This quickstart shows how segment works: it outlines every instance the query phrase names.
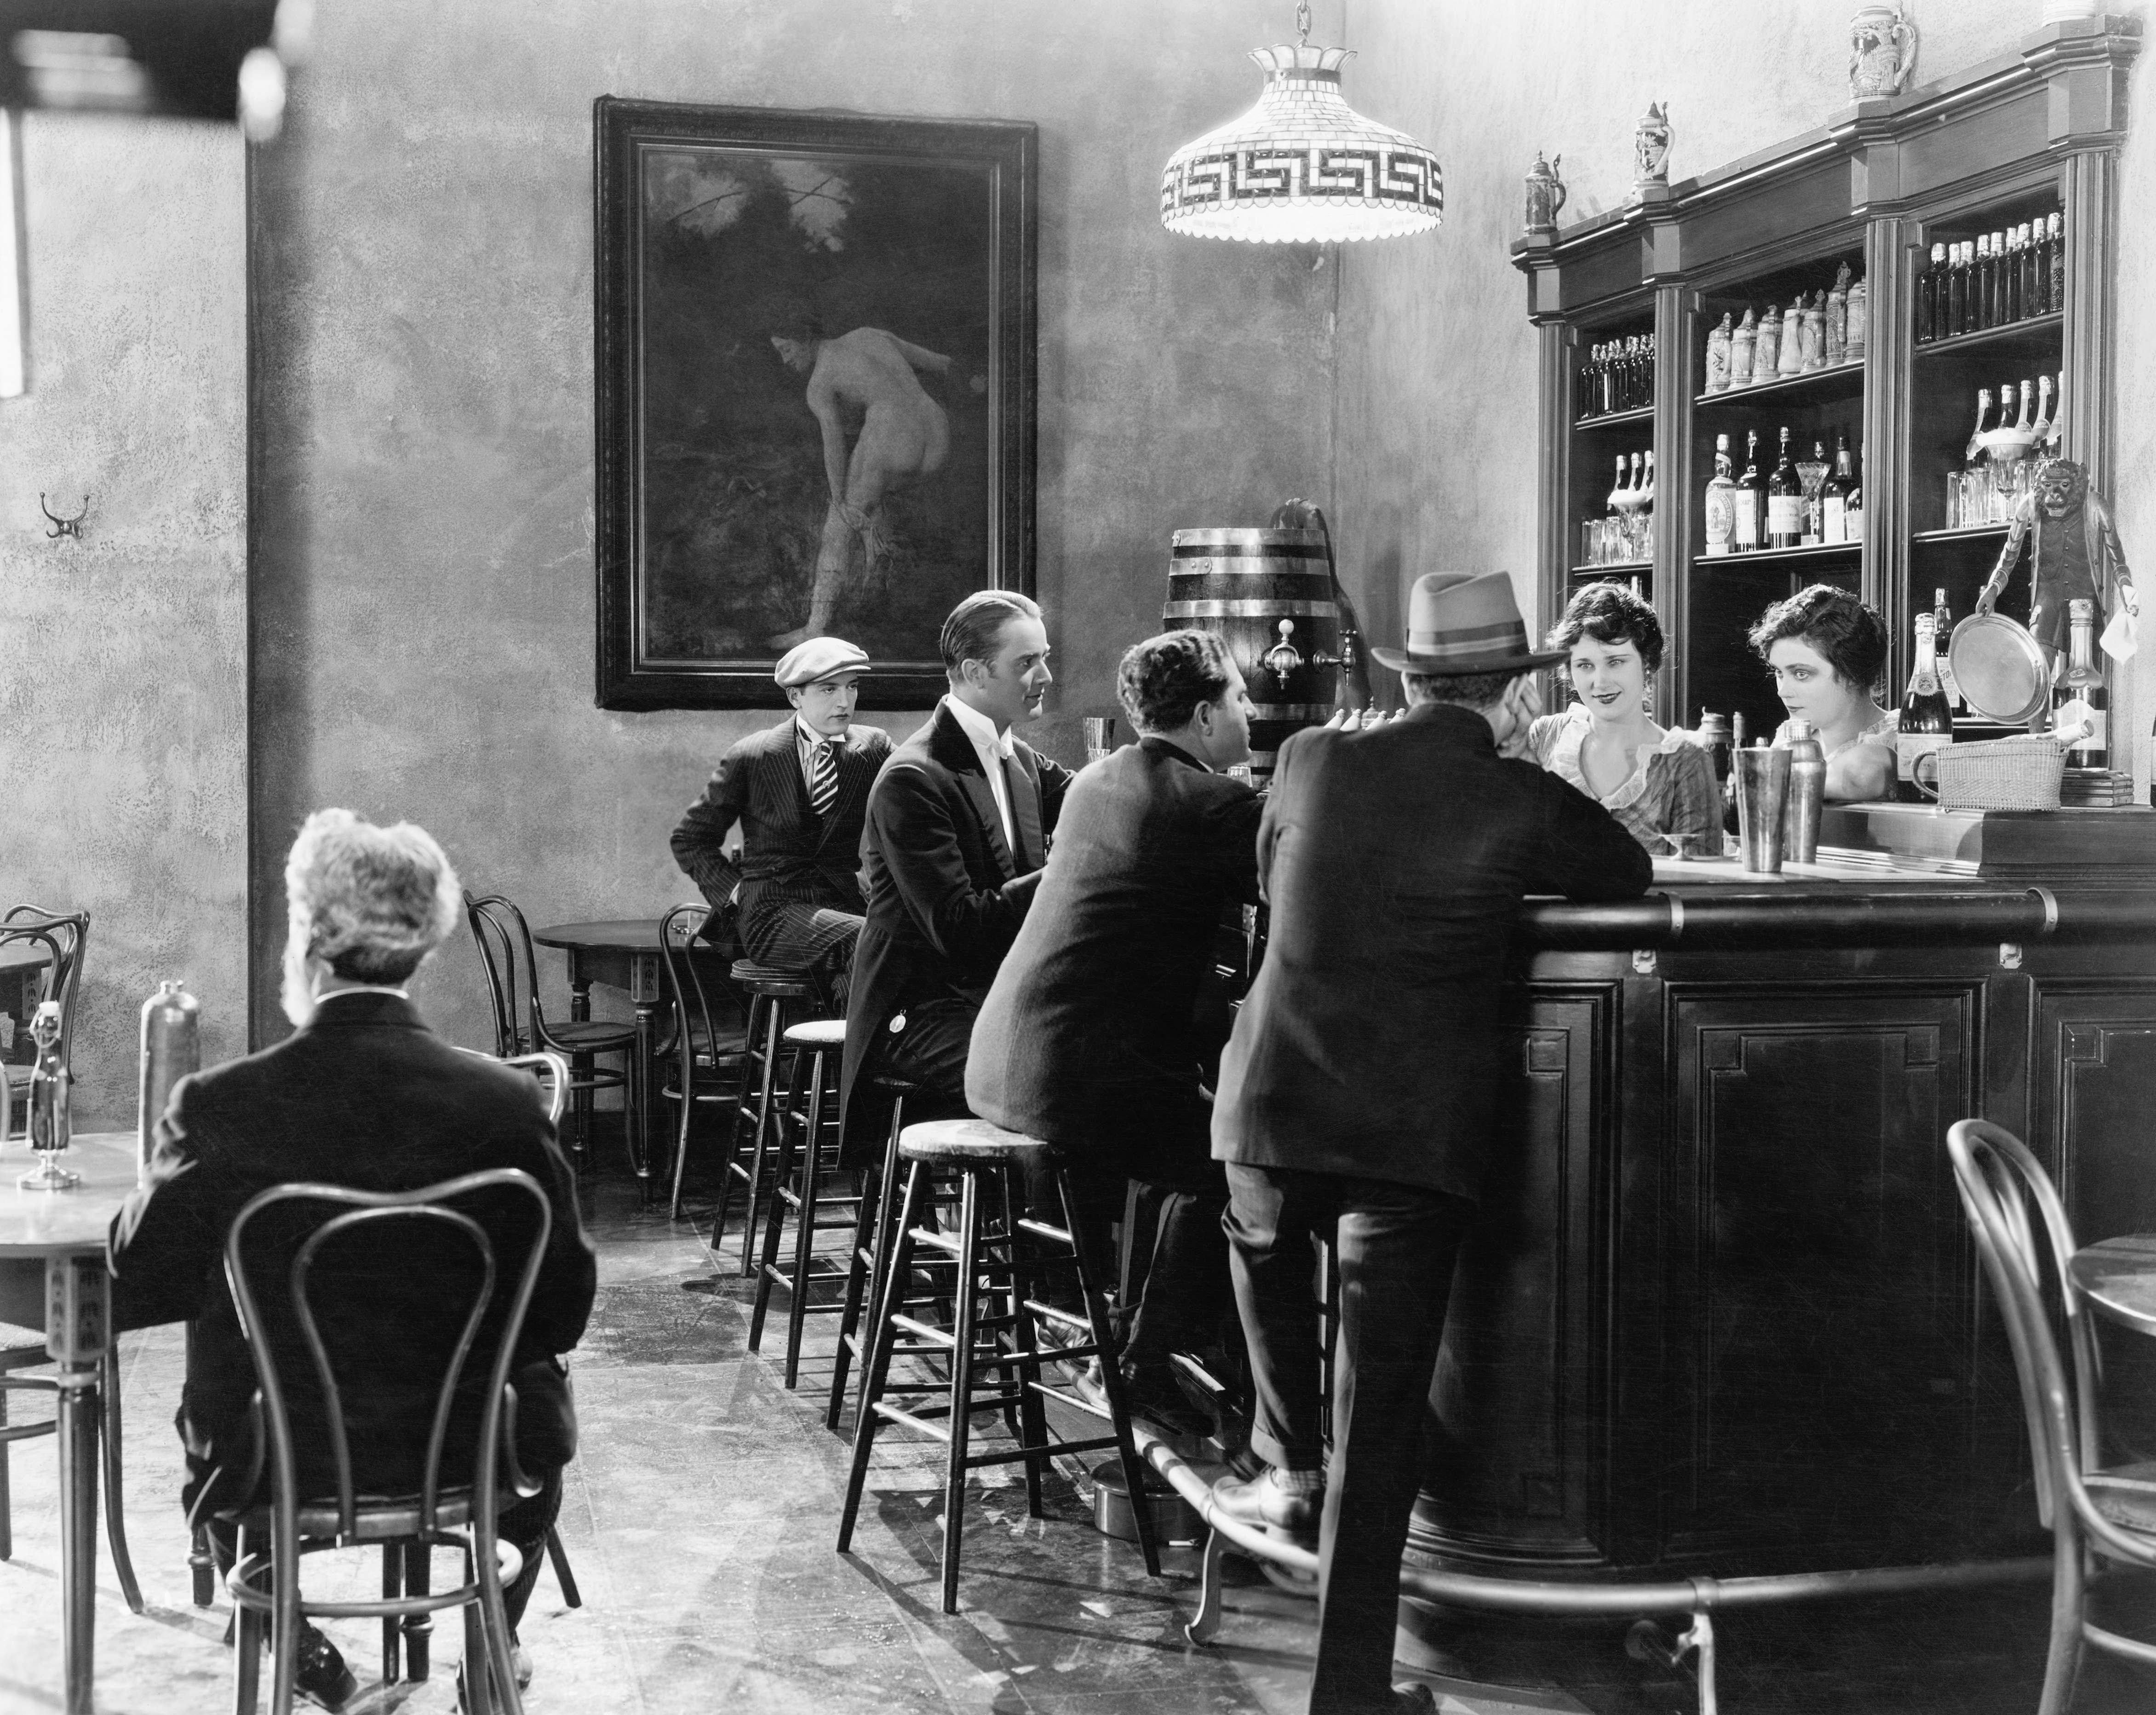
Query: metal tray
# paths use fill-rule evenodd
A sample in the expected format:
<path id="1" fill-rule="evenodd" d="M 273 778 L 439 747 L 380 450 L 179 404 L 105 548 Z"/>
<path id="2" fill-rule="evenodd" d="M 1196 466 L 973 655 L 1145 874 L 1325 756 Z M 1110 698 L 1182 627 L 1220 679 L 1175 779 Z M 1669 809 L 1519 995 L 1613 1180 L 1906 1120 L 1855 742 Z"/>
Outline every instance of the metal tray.
<path id="1" fill-rule="evenodd" d="M 2051 687 L 2050 673 L 2040 645 L 2025 626 L 1996 611 L 1969 615 L 1954 626 L 1948 649 L 1948 661 L 1963 697 L 1978 715 L 2005 724 L 2025 724 L 2047 707 Z"/>

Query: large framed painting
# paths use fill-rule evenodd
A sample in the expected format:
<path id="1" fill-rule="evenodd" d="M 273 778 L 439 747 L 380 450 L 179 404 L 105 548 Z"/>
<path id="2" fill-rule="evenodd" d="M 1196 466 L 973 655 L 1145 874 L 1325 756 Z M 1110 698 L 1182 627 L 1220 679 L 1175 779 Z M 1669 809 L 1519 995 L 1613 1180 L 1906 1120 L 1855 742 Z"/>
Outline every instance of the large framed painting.
<path id="1" fill-rule="evenodd" d="M 988 587 L 1032 591 L 1034 538 L 1037 136 L 1029 123 L 934 121 L 601 99 L 595 103 L 598 703 L 615 709 L 783 706 L 772 666 L 795 641 L 828 632 L 858 643 L 878 665 L 861 687 L 868 707 L 926 707 L 944 687 L 935 643 L 942 618 L 964 593 Z"/>

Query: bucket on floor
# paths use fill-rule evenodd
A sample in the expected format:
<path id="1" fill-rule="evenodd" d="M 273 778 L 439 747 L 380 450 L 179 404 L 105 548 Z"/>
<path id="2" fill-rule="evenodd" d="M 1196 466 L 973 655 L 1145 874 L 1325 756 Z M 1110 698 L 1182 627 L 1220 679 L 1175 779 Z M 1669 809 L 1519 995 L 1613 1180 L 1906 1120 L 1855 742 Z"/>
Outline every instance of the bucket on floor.
<path id="1" fill-rule="evenodd" d="M 1149 1508 L 1157 1543 L 1196 1543 L 1203 1538 L 1205 1529 L 1201 1516 L 1157 1471 L 1145 1468 L 1145 1501 Z M 1091 1476 L 1095 1488 L 1094 1507 L 1096 1528 L 1106 1535 L 1122 1541 L 1137 1542 L 1137 1535 L 1121 1463 L 1110 1459 L 1091 1468 Z"/>

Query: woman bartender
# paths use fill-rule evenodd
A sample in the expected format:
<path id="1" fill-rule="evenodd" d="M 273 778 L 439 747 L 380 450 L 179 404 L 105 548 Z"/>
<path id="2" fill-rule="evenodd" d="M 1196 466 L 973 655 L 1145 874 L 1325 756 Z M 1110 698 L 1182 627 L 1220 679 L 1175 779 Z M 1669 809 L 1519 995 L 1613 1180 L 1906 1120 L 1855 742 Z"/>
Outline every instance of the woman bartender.
<path id="1" fill-rule="evenodd" d="M 1840 802 L 1891 798 L 1896 778 L 1895 743 L 1897 717 L 1874 701 L 1872 689 L 1886 662 L 1887 634 L 1878 613 L 1842 589 L 1816 583 L 1768 608 L 1750 632 L 1748 641 L 1774 676 L 1776 691 L 1789 716 L 1811 721 L 1826 758 L 1825 798 Z M 1785 741 L 1787 721 L 1775 732 L 1774 743 Z"/>

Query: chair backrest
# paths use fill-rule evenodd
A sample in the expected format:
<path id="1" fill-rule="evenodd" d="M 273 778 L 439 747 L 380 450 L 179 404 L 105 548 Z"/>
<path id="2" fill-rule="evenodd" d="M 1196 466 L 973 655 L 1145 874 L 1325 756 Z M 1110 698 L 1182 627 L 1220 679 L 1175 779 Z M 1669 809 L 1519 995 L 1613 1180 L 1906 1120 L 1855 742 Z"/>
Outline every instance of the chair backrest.
<path id="1" fill-rule="evenodd" d="M 468 920 L 485 971 L 495 1029 L 497 1057 L 508 1058 L 540 1045 L 539 1029 L 542 1018 L 537 986 L 536 961 L 526 922 L 518 907 L 504 895 L 475 896 L 468 890 L 464 896 Z M 520 1028 L 517 1018 L 520 1001 L 527 1009 L 527 1024 Z"/>
<path id="2" fill-rule="evenodd" d="M 490 1537 L 495 1522 L 495 1479 L 511 1363 L 552 1230 L 552 1206 L 537 1181 L 520 1169 L 494 1168 L 403 1193 L 369 1193 L 321 1183 L 290 1183 L 260 1192 L 236 1216 L 225 1243 L 226 1275 L 256 1368 L 280 1533 L 288 1533 L 300 1503 L 327 1497 L 301 1492 L 300 1438 L 307 1436 L 311 1477 L 322 1464 L 316 1434 L 326 1443 L 341 1535 L 355 1532 L 360 1492 L 417 1494 L 422 1531 L 438 1529 L 445 1453 L 470 1452 L 451 1467 L 452 1487 L 470 1482 L 475 1514 Z M 392 1369 L 417 1399 L 434 1394 L 424 1448 L 381 1446 L 377 1432 L 352 1435 L 350 1412 L 380 1382 L 367 1371 Z M 365 1355 L 333 1350 L 317 1302 L 317 1283 L 341 1330 L 364 1330 Z M 414 1280 L 423 1281 L 434 1313 L 424 1326 L 408 1314 Z M 530 1232 L 518 1235 L 513 1220 L 483 1222 L 479 1213 L 508 1213 L 528 1204 Z M 470 1383 L 475 1357 L 485 1367 L 485 1382 L 475 1393 Z M 524 1255 L 497 1256 L 521 1237 Z M 367 1467 L 355 1474 L 356 1442 Z"/>
<path id="3" fill-rule="evenodd" d="M 27 902 L 10 908 L 0 918 L 0 946 L 13 942 L 36 942 L 49 949 L 49 961 L 39 975 L 39 1000 L 57 1000 L 61 1006 L 62 1028 L 59 1047 L 62 1065 L 71 1070 L 71 1049 L 77 1000 L 90 920 L 89 912 L 56 912 Z"/>
<path id="4" fill-rule="evenodd" d="M 2049 1174 L 2020 1139 L 1991 1122 L 1966 1119 L 1950 1127 L 1947 1147 L 1982 1266 L 1999 1305 L 2020 1381 L 2030 1443 L 2040 1516 L 2047 1527 L 2056 1524 L 2063 1505 L 2088 1533 L 2130 1558 L 2147 1562 L 2148 1547 L 2122 1535 L 2091 1504 L 2082 1480 L 2102 1459 L 2097 1416 L 2102 1371 L 2091 1313 L 2074 1282 L 2070 1264 L 2076 1247 L 2070 1223 Z M 2046 1289 L 2047 1273 L 2074 1358 L 2071 1378 L 2061 1356 Z"/>
<path id="5" fill-rule="evenodd" d="M 568 1099 L 570 1072 L 566 1059 L 556 1052 L 543 1050 L 519 1055 L 490 1054 L 458 1045 L 455 1051 L 477 1058 L 531 1071 L 546 1083 L 549 1122 L 557 1126 Z"/>
<path id="6" fill-rule="evenodd" d="M 658 937 L 667 988 L 672 1000 L 674 1017 L 662 1052 L 676 1052 L 684 1096 L 692 1087 L 696 1048 L 700 1043 L 716 1055 L 718 1045 L 707 994 L 690 947 L 711 915 L 710 906 L 701 902 L 675 905 L 661 917 Z"/>

